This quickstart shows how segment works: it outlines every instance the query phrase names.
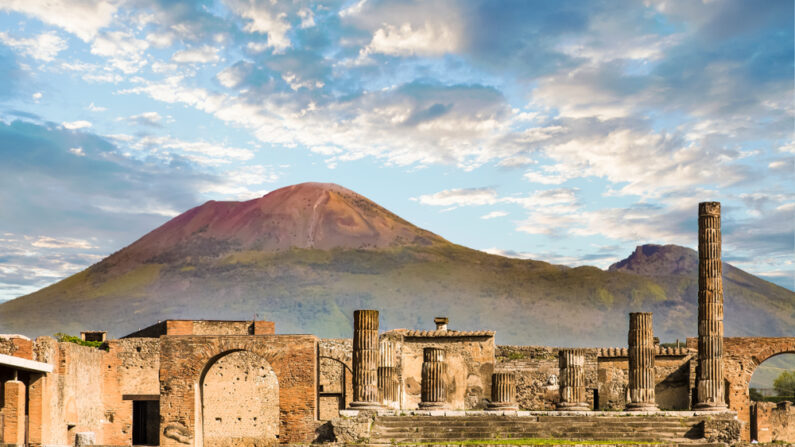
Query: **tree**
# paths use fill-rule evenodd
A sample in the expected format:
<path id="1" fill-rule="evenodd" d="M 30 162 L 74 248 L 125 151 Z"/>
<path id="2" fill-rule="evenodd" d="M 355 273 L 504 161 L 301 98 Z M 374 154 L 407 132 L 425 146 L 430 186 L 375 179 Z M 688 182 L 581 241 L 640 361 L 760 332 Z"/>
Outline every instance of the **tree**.
<path id="1" fill-rule="evenodd" d="M 773 385 L 779 395 L 788 397 L 795 396 L 795 371 L 784 371 L 774 380 Z"/>

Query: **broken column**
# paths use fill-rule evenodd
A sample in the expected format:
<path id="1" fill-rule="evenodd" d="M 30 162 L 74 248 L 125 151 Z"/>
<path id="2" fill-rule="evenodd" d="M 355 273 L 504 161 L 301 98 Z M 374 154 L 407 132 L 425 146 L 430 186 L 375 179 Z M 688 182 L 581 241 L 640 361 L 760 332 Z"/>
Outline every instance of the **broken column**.
<path id="1" fill-rule="evenodd" d="M 497 372 L 492 375 L 491 401 L 487 409 L 492 411 L 503 410 L 517 410 L 518 408 L 515 402 L 516 389 L 514 372 Z"/>
<path id="2" fill-rule="evenodd" d="M 447 394 L 446 383 L 447 365 L 445 359 L 445 350 L 438 348 L 426 347 L 423 351 L 423 358 L 421 382 L 421 400 L 419 407 L 425 409 L 442 409 L 446 407 L 447 403 Z"/>
<path id="3" fill-rule="evenodd" d="M 381 408 L 379 402 L 377 373 L 379 352 L 378 333 L 378 310 L 355 310 L 354 315 L 353 360 L 353 400 L 349 407 L 356 409 L 372 409 Z"/>
<path id="4" fill-rule="evenodd" d="M 557 403 L 556 407 L 558 411 L 586 411 L 590 409 L 587 403 L 586 395 L 584 366 L 585 362 L 585 350 L 576 348 L 570 348 L 559 350 L 559 386 L 560 402 Z"/>
<path id="5" fill-rule="evenodd" d="M 724 410 L 726 406 L 724 399 L 723 358 L 723 298 L 721 248 L 720 202 L 703 202 L 699 204 L 698 228 L 699 281 L 698 302 L 698 337 L 697 396 L 695 410 Z"/>
<path id="6" fill-rule="evenodd" d="M 399 384 L 398 379 L 394 341 L 390 340 L 382 340 L 380 343 L 380 350 L 378 372 L 378 386 L 380 402 L 385 405 L 390 406 L 398 401 Z"/>
<path id="7" fill-rule="evenodd" d="M 632 411 L 656 411 L 655 392 L 655 349 L 653 335 L 652 313 L 630 313 L 630 318 L 628 342 L 629 372 L 629 382 L 627 410 Z"/>
<path id="8" fill-rule="evenodd" d="M 4 423 L 2 427 L 4 444 L 21 445 L 25 444 L 25 428 L 26 424 L 25 417 L 26 388 L 24 383 L 18 380 L 16 376 L 17 372 L 14 370 L 14 379 L 6 381 L 4 385 L 4 406 L 3 410 L 4 418 Z"/>

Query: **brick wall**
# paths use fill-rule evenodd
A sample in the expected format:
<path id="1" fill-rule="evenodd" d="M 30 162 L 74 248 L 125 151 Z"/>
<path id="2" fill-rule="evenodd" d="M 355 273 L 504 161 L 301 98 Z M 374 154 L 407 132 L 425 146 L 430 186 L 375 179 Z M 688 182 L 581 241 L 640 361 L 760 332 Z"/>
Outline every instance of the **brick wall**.
<path id="1" fill-rule="evenodd" d="M 317 351 L 318 339 L 310 335 L 264 335 L 257 336 L 166 336 L 161 338 L 160 363 L 161 432 L 160 445 L 165 446 L 182 446 L 186 444 L 199 443 L 201 435 L 200 424 L 201 399 L 196 392 L 207 369 L 216 360 L 227 353 L 244 350 L 258 355 L 268 363 L 275 373 L 278 381 L 280 433 L 278 438 L 281 443 L 310 442 L 314 437 L 317 409 L 316 393 L 317 381 Z M 234 396 L 230 396 L 230 404 L 234 403 Z"/>

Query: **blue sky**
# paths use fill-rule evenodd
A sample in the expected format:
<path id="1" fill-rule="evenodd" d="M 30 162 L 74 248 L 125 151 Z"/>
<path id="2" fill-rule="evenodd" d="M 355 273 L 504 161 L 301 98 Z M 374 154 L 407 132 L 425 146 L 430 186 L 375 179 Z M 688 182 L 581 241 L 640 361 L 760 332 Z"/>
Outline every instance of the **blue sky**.
<path id="1" fill-rule="evenodd" d="M 610 266 L 644 243 L 696 245 L 696 203 L 710 199 L 723 202 L 724 260 L 793 289 L 795 277 L 795 189 L 793 1 L 664 0 L 628 1 L 388 1 L 254 2 L 242 0 L 179 2 L 160 0 L 0 0 L 0 301 L 31 292 L 82 269 L 130 243 L 177 214 L 208 200 L 248 200 L 280 187 L 306 181 L 336 182 L 368 197 L 410 221 L 459 244 L 486 251 L 570 265 Z"/>

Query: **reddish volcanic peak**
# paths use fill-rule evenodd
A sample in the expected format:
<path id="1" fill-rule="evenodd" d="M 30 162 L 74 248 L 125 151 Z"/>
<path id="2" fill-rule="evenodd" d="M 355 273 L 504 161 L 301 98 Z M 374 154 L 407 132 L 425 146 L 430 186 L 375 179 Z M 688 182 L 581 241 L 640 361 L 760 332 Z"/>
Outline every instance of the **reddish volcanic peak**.
<path id="1" fill-rule="evenodd" d="M 326 249 L 337 247 L 359 249 L 367 249 L 401 245 L 426 245 L 445 241 L 440 237 L 416 227 L 364 197 L 348 189 L 332 183 L 303 183 L 275 190 L 260 198 L 242 202 L 224 201 L 210 201 L 176 217 L 123 250 L 127 255 L 142 261 L 153 254 L 178 249 L 186 255 L 190 255 L 193 248 L 199 250 L 201 256 L 212 255 L 207 251 L 250 250 L 276 251 L 292 247 Z"/>

